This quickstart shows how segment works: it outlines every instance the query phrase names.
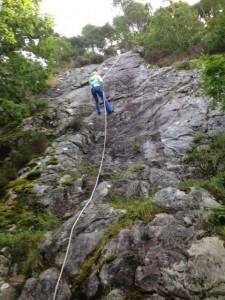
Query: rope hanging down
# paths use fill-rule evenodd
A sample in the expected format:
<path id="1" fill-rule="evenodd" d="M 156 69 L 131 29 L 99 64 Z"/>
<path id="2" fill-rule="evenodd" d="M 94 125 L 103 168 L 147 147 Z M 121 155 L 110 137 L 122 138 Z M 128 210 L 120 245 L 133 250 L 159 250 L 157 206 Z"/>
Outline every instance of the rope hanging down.
<path id="1" fill-rule="evenodd" d="M 67 248 L 63 263 L 61 269 L 57 282 L 52 300 L 55 300 L 56 298 L 57 293 L 60 281 L 62 276 L 63 270 L 64 270 L 68 255 L 71 244 L 73 234 L 75 227 L 82 215 L 85 210 L 93 199 L 93 196 L 97 187 L 103 164 L 103 162 L 105 154 L 106 145 L 107 129 L 107 113 L 105 103 L 105 94 L 103 98 L 104 99 L 105 115 L 105 129 L 104 144 L 103 148 L 102 157 L 95 185 L 92 192 L 90 199 L 87 202 L 83 208 L 80 212 L 73 225 L 71 229 L 69 239 Z M 120 56 L 118 56 L 118 57 L 111 67 L 110 68 L 103 77 L 103 79 L 104 79 L 117 62 L 119 60 Z"/>

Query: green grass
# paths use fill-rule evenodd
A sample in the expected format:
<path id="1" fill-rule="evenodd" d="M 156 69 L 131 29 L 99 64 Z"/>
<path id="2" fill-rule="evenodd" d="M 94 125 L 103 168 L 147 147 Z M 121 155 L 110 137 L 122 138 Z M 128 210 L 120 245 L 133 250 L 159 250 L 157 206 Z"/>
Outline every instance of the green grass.
<path id="1" fill-rule="evenodd" d="M 182 180 L 179 188 L 185 191 L 189 191 L 191 187 L 203 188 L 209 191 L 219 202 L 223 204 L 221 208 L 212 210 L 212 213 L 207 218 L 206 223 L 208 224 L 209 230 L 216 232 L 225 240 L 225 207 L 224 209 L 225 201 L 225 134 L 219 133 L 213 136 L 208 137 L 200 132 L 194 139 L 194 143 L 193 147 L 189 150 L 183 162 L 195 168 L 192 178 Z"/>
<path id="2" fill-rule="evenodd" d="M 155 214 L 159 213 L 160 211 L 159 207 L 155 204 L 151 198 L 139 199 L 141 198 L 131 197 L 127 197 L 119 195 L 115 195 L 110 201 L 110 205 L 116 208 L 122 209 L 126 209 L 127 213 L 127 217 L 133 221 L 140 220 L 145 222 L 146 223 L 150 221 L 154 218 Z"/>
<path id="3" fill-rule="evenodd" d="M 32 184 L 24 178 L 10 182 L 7 187 L 8 191 L 2 199 L 0 203 L 0 249 L 7 247 L 12 257 L 12 263 L 16 263 L 19 264 L 21 273 L 27 274 L 38 269 L 43 265 L 42 258 L 39 251 L 39 247 L 43 240 L 44 234 L 48 232 L 56 229 L 60 226 L 62 221 L 51 213 L 46 209 L 28 205 L 29 194 Z M 16 195 L 15 199 L 9 203 L 9 198 L 12 193 Z"/>
<path id="4" fill-rule="evenodd" d="M 54 157 L 51 158 L 51 159 L 46 162 L 46 166 L 53 165 L 57 165 L 58 163 L 58 159 Z"/>
<path id="5" fill-rule="evenodd" d="M 26 177 L 26 179 L 31 181 L 36 179 L 40 177 L 41 175 L 42 170 L 39 168 L 36 169 L 28 174 Z"/>
<path id="6" fill-rule="evenodd" d="M 130 166 L 127 170 L 123 171 L 119 174 L 115 176 L 115 179 L 122 179 L 126 177 L 127 175 L 132 174 L 139 174 L 140 171 L 143 170 L 145 166 L 142 164 L 134 164 Z"/>

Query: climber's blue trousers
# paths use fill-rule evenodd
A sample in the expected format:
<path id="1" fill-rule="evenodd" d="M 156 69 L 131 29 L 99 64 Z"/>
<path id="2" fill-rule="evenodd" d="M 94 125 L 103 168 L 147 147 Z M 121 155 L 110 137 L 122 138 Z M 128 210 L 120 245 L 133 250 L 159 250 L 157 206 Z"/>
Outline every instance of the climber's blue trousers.
<path id="1" fill-rule="evenodd" d="M 97 87 L 92 87 L 91 90 L 93 96 L 95 100 L 95 104 L 98 115 L 99 114 L 101 113 L 101 109 L 100 109 L 98 96 L 102 99 L 103 103 L 105 103 L 106 110 L 108 113 L 112 112 L 112 109 L 103 92 L 102 88 L 99 86 L 95 86 Z"/>

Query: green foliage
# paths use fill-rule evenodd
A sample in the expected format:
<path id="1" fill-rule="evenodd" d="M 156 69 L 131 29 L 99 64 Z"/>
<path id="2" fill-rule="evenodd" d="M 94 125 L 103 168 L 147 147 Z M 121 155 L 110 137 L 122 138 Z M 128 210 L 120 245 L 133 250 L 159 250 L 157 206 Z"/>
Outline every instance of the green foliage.
<path id="1" fill-rule="evenodd" d="M 200 40 L 201 36 L 196 37 L 203 28 L 203 24 L 199 21 L 197 13 L 185 2 L 180 1 L 176 3 L 171 2 L 170 6 L 163 8 L 158 9 L 152 17 L 151 15 L 150 24 L 147 31 L 143 35 L 142 31 L 136 38 L 137 42 L 143 44 L 145 47 L 149 57 L 157 60 L 164 56 L 174 53 L 176 51 L 183 51 L 188 49 L 198 41 Z"/>
<path id="2" fill-rule="evenodd" d="M 0 126 L 4 126 L 11 123 L 14 123 L 14 125 L 20 124 L 25 116 L 27 112 L 26 107 L 24 104 L 17 104 L 12 101 L 6 99 L 0 98 L 0 112 L 1 116 L 0 121 Z"/>
<path id="3" fill-rule="evenodd" d="M 26 177 L 26 179 L 31 181 L 36 179 L 40 177 L 41 173 L 41 169 L 39 168 L 36 169 L 28 174 Z"/>
<path id="4" fill-rule="evenodd" d="M 206 189 L 217 198 L 221 200 L 225 203 L 225 136 L 222 132 L 212 137 L 208 137 L 201 134 L 199 136 L 195 141 L 193 148 L 188 152 L 186 158 L 185 156 L 184 162 L 190 165 L 195 167 L 195 179 L 188 180 L 183 182 L 182 188 L 186 189 L 192 186 L 201 187 Z"/>
<path id="5" fill-rule="evenodd" d="M 206 95 L 212 98 L 211 106 L 214 107 L 218 102 L 221 103 L 223 111 L 225 108 L 225 57 L 221 55 L 205 55 L 207 56 L 203 56 L 204 68 L 202 72 L 203 84 L 203 88 L 205 95 Z"/>
<path id="6" fill-rule="evenodd" d="M 104 37 L 102 34 L 102 30 L 101 27 L 89 24 L 88 24 L 83 27 L 82 32 L 86 46 L 91 48 L 94 53 L 95 51 L 95 47 L 99 49 L 103 49 L 104 47 L 105 42 Z"/>
<path id="7" fill-rule="evenodd" d="M 0 201 L 0 248 L 7 247 L 10 252 L 13 262 L 22 264 L 24 273 L 30 272 L 31 270 L 36 271 L 42 264 L 42 259 L 38 249 L 43 241 L 43 237 L 45 233 L 56 228 L 61 224 L 61 220 L 57 218 L 45 209 L 29 206 L 28 203 L 29 192 L 32 185 L 24 179 L 20 180 L 16 180 L 8 185 L 8 194 Z M 16 197 L 10 205 L 7 201 L 11 194 L 12 193 L 16 193 Z"/>
<path id="8" fill-rule="evenodd" d="M 0 190 L 10 181 L 16 179 L 17 175 L 15 168 L 12 164 L 11 162 L 5 161 L 0 161 Z"/>
<path id="9" fill-rule="evenodd" d="M 137 220 L 141 220 L 147 223 L 148 222 L 152 220 L 155 215 L 155 214 L 160 212 L 160 210 L 152 200 L 151 198 L 141 199 L 133 197 L 123 197 L 125 196 L 115 195 L 110 201 L 111 205 L 116 208 L 125 209 L 126 209 L 127 213 L 127 218 L 128 218 L 133 221 Z"/>
<path id="10" fill-rule="evenodd" d="M 224 53 L 225 51 L 225 34 L 224 30 L 225 26 L 225 10 L 223 10 L 219 15 L 218 17 L 211 19 L 208 22 L 207 32 L 207 36 L 206 40 L 208 48 L 211 54 L 212 53 Z"/>
<path id="11" fill-rule="evenodd" d="M 211 213 L 208 215 L 207 220 L 206 220 L 211 229 L 212 230 L 218 234 L 225 240 L 225 207 L 224 205 L 218 208 L 213 209 Z"/>
<path id="12" fill-rule="evenodd" d="M 121 219 L 112 225 L 106 232 L 98 247 L 94 253 L 90 256 L 88 260 L 86 260 L 75 277 L 75 281 L 73 289 L 73 292 L 76 297 L 80 294 L 82 289 L 80 288 L 81 286 L 85 281 L 87 277 L 90 273 L 91 268 L 97 263 L 106 244 L 114 237 L 124 228 L 128 228 L 132 226 L 132 222 L 130 220 L 123 218 L 121 218 Z M 97 271 L 99 272 L 103 264 L 98 264 L 96 267 Z M 116 259 L 114 255 L 110 257 Z"/>
<path id="13" fill-rule="evenodd" d="M 134 164 L 130 166 L 127 170 L 123 171 L 118 175 L 114 178 L 117 179 L 122 179 L 126 177 L 127 175 L 132 174 L 137 174 L 142 170 L 144 169 L 144 165 L 142 164 Z"/>
<path id="14" fill-rule="evenodd" d="M 19 142 L 17 148 L 17 150 L 13 150 L 10 154 L 10 160 L 16 170 L 18 170 L 23 167 L 24 167 L 26 163 L 27 163 L 34 158 L 37 157 L 44 152 L 47 147 L 49 143 L 49 142 L 44 132 L 27 132 Z"/>
<path id="15" fill-rule="evenodd" d="M 55 35 L 52 28 L 54 24 L 52 17 L 49 15 L 41 15 L 39 7 L 41 0 L 1 0 L 2 8 L 0 12 L 1 23 L 0 26 L 0 76 L 1 80 L 0 91 L 0 98 L 5 100 L 1 105 L 8 108 L 4 112 L 4 117 L 0 122 L 0 126 L 4 126 L 8 121 L 12 121 L 18 124 L 25 117 L 35 111 L 35 108 L 31 106 L 27 107 L 24 101 L 49 89 L 48 80 L 52 67 L 61 65 L 62 61 L 68 60 L 72 55 L 72 49 L 71 45 L 67 39 L 58 37 Z"/>
<path id="16" fill-rule="evenodd" d="M 51 165 L 57 165 L 58 163 L 58 159 L 54 157 L 52 158 L 48 161 L 46 162 L 46 166 Z"/>
<path id="17" fill-rule="evenodd" d="M 0 78 L 1 76 L 0 97 L 4 98 L 19 102 L 23 99 L 29 99 L 32 95 L 36 95 L 41 92 L 45 91 L 49 88 L 47 82 L 50 71 L 48 68 L 42 66 L 39 62 L 26 58 L 22 54 L 18 53 L 9 53 L 8 56 L 8 61 L 0 61 Z"/>
<path id="18" fill-rule="evenodd" d="M 200 0 L 200 1 L 196 3 L 193 7 L 198 13 L 200 17 L 205 19 L 206 22 L 209 18 L 213 18 L 217 16 L 218 16 L 225 7 L 225 1 L 223 0 L 212 0 L 214 1 L 208 0 Z"/>
<path id="19" fill-rule="evenodd" d="M 190 165 L 195 167 L 196 171 L 193 175 L 193 178 L 187 180 L 183 179 L 180 185 L 180 189 L 187 191 L 192 187 L 203 188 L 207 190 L 218 200 L 224 204 L 219 207 L 220 208 L 212 209 L 210 214 L 207 217 L 206 222 L 210 230 L 217 233 L 224 239 L 225 239 L 225 169 L 225 135 L 221 133 L 214 135 L 216 136 L 208 137 L 200 133 L 195 140 L 195 143 L 193 147 L 189 152 L 185 160 L 186 164 L 187 162 L 190 167 Z"/>
<path id="20" fill-rule="evenodd" d="M 124 228 L 130 228 L 134 224 L 135 220 L 142 220 L 145 222 L 149 222 L 154 218 L 155 214 L 160 212 L 159 208 L 156 206 L 150 198 L 146 199 L 125 198 L 125 197 L 117 195 L 111 199 L 111 205 L 116 208 L 125 209 L 127 210 L 127 214 L 122 217 L 107 230 L 104 236 L 95 252 L 86 260 L 75 277 L 75 283 L 73 289 L 74 295 L 82 297 L 81 290 L 81 286 L 85 281 L 87 277 L 90 273 L 91 268 L 95 267 L 96 271 L 99 272 L 105 263 L 109 263 L 113 261 L 118 257 L 113 253 L 105 258 L 101 263 L 97 263 L 99 259 L 106 244 L 120 232 Z"/>
<path id="21" fill-rule="evenodd" d="M 221 206 L 221 207 L 213 209 L 212 213 L 207 217 L 207 221 L 212 224 L 221 225 L 225 225 L 225 206 Z"/>
<path id="22" fill-rule="evenodd" d="M 45 100 L 31 100 L 25 103 L 16 104 L 15 102 L 6 99 L 0 98 L 0 114 L 1 112 L 0 126 L 13 126 L 18 125 L 22 122 L 25 117 L 28 117 L 44 109 L 48 106 L 48 102 Z"/>
<path id="23" fill-rule="evenodd" d="M 217 135 L 210 137 L 205 136 L 205 139 L 202 135 L 199 139 L 195 140 L 195 144 L 192 149 L 188 150 L 186 157 L 184 158 L 184 162 L 188 163 L 194 166 L 199 174 L 200 174 L 204 177 L 209 178 L 216 175 L 221 171 L 225 171 L 224 165 L 225 161 L 225 135 L 222 133 L 218 133 Z"/>
<path id="24" fill-rule="evenodd" d="M 21 0 L 2 0 L 0 34 L 2 38 L 1 41 L 0 46 L 4 53 L 11 51 L 29 48 L 29 46 L 33 44 L 35 38 L 43 39 L 45 36 L 51 32 L 53 24 L 52 18 L 48 15 L 41 17 L 39 8 L 40 0 L 29 0 L 25 1 Z"/>
<path id="25" fill-rule="evenodd" d="M 64 37 L 58 37 L 54 35 L 52 35 L 40 42 L 39 43 L 37 47 L 38 47 L 38 51 L 40 56 L 44 58 L 48 61 L 48 66 L 54 67 L 58 67 L 65 63 L 67 61 L 72 57 L 73 51 L 72 46 L 69 40 Z"/>
<path id="26" fill-rule="evenodd" d="M 199 143 L 206 137 L 204 133 L 200 132 L 194 136 L 193 142 L 198 144 Z"/>

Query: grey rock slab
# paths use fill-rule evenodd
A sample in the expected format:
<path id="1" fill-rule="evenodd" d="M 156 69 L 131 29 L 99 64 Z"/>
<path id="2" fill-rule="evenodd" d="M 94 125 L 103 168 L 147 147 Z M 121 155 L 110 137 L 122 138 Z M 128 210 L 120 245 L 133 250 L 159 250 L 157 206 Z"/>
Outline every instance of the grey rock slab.
<path id="1" fill-rule="evenodd" d="M 59 272 L 54 269 L 49 269 L 40 274 L 40 275 L 37 279 L 35 278 L 31 278 L 26 281 L 23 291 L 18 300 L 44 300 L 49 299 L 53 296 L 57 280 L 58 280 Z M 70 290 L 68 286 L 65 282 L 60 282 L 57 295 L 58 299 L 63 300 L 70 300 L 71 298 L 71 294 Z"/>
<path id="2" fill-rule="evenodd" d="M 185 193 L 185 192 L 179 190 L 171 187 L 169 187 L 163 189 L 156 193 L 154 197 L 154 201 L 162 208 L 166 210 L 175 211 L 185 210 L 198 208 L 199 206 L 199 202 L 196 198 L 195 200 L 191 195 Z"/>

